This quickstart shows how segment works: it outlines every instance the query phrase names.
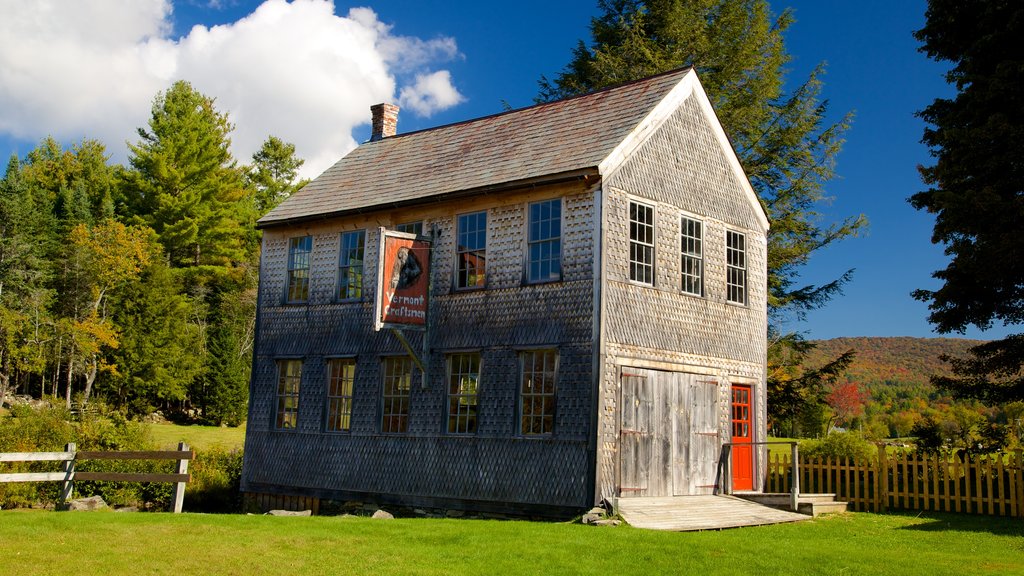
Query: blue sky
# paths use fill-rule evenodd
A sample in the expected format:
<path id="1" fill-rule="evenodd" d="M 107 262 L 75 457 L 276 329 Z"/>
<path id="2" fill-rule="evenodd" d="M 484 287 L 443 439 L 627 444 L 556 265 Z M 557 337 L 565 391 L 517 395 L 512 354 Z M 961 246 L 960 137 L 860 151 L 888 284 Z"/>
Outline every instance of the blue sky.
<path id="1" fill-rule="evenodd" d="M 168 6 L 161 0 L 69 0 L 47 14 L 35 2 L 0 0 L 0 153 L 24 155 L 49 133 L 68 144 L 89 137 L 103 140 L 114 162 L 125 162 L 125 141 L 135 141 L 134 127 L 144 126 L 154 94 L 181 77 L 215 99 L 235 122 L 234 151 L 244 163 L 268 134 L 296 143 L 313 175 L 369 135 L 368 104 L 387 100 L 401 103 L 400 133 L 500 112 L 506 103 L 516 108 L 532 104 L 540 75 L 554 76 L 568 61 L 577 40 L 588 39 L 589 18 L 597 13 L 595 0 L 505 2 L 381 0 L 356 3 L 300 0 L 296 3 L 231 0 L 179 0 Z M 932 336 L 925 305 L 910 298 L 912 289 L 938 287 L 930 273 L 946 265 L 942 249 L 930 243 L 932 217 L 913 210 L 905 199 L 922 188 L 915 166 L 931 162 L 920 140 L 923 124 L 913 115 L 936 97 L 953 95 L 941 77 L 945 67 L 920 55 L 911 33 L 923 25 L 925 0 L 880 1 L 772 0 L 772 9 L 794 8 L 797 21 L 787 34 L 787 47 L 793 58 L 791 80 L 799 83 L 818 62 L 828 62 L 824 93 L 836 118 L 851 110 L 857 115 L 837 167 L 841 178 L 828 186 L 835 202 L 821 208 L 825 221 L 862 213 L 871 221 L 867 234 L 818 253 L 803 274 L 807 283 L 827 282 L 852 267 L 857 270 L 844 295 L 790 327 L 816 339 L 843 336 Z M 1009 331 L 999 325 L 986 333 L 970 330 L 966 337 L 999 338 Z"/>

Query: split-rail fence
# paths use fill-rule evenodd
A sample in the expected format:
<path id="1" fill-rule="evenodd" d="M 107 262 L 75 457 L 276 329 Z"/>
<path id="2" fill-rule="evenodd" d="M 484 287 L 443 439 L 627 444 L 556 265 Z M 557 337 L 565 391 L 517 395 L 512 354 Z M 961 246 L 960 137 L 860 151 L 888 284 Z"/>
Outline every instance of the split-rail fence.
<path id="1" fill-rule="evenodd" d="M 17 482 L 39 482 L 56 481 L 62 483 L 61 498 L 65 502 L 72 497 L 74 481 L 160 482 L 174 483 L 172 509 L 176 514 L 182 511 L 185 488 L 185 484 L 189 481 L 188 464 L 194 457 L 194 453 L 185 442 L 180 442 L 176 451 L 77 451 L 74 443 L 67 444 L 64 452 L 36 452 L 0 453 L 0 462 L 28 462 L 51 461 L 61 462 L 61 470 L 56 472 L 34 472 L 0 473 L 0 483 Z M 76 463 L 83 460 L 177 460 L 176 472 L 172 474 L 89 471 L 76 471 Z"/>
<path id="2" fill-rule="evenodd" d="M 950 512 L 1017 517 L 1024 517 L 1024 462 L 1021 449 L 987 456 L 944 455 L 903 452 L 889 453 L 884 446 L 880 446 L 876 457 L 860 462 L 844 458 L 816 458 L 800 457 L 798 466 L 799 484 L 803 493 L 835 493 L 838 499 L 848 502 L 851 509 L 862 511 L 913 510 Z M 791 484 L 793 468 L 790 455 L 775 454 L 769 459 L 765 488 L 766 492 L 785 492 Z"/>

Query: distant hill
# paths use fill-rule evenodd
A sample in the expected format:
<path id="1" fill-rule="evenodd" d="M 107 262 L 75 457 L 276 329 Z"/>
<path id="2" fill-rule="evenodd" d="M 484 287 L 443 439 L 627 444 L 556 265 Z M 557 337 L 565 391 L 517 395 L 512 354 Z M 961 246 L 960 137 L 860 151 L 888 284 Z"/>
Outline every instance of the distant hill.
<path id="1" fill-rule="evenodd" d="M 917 386 L 927 385 L 931 374 L 948 374 L 948 366 L 938 358 L 941 354 L 964 356 L 969 348 L 984 341 L 977 340 L 946 338 L 880 337 L 846 337 L 816 341 L 817 347 L 807 358 L 805 366 L 816 367 L 852 348 L 857 354 L 847 372 L 847 380 L 874 388 L 879 385 L 907 384 Z"/>

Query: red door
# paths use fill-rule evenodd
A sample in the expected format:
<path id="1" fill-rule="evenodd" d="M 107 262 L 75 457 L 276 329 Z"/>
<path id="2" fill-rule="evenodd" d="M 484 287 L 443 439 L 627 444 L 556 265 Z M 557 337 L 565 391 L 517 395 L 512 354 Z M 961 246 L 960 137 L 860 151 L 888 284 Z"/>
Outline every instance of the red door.
<path id="1" fill-rule="evenodd" d="M 753 452 L 750 444 L 752 440 L 751 397 L 751 387 L 747 385 L 737 385 L 732 385 L 732 407 L 731 411 L 732 431 L 732 490 L 741 491 L 753 489 Z"/>

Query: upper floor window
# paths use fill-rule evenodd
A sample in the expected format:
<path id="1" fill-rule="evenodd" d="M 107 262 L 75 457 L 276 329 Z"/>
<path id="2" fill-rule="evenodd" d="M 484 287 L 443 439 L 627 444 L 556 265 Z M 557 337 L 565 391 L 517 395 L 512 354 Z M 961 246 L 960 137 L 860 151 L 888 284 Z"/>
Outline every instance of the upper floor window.
<path id="1" fill-rule="evenodd" d="M 727 230 L 726 235 L 727 290 L 727 302 L 742 304 L 747 304 L 747 278 L 745 244 L 745 236 L 741 233 Z"/>
<path id="2" fill-rule="evenodd" d="M 301 380 L 302 360 L 281 360 L 277 362 L 278 372 L 278 384 L 276 398 L 276 429 L 292 429 L 296 428 L 299 403 L 299 392 Z"/>
<path id="3" fill-rule="evenodd" d="M 554 350 L 534 350 L 521 353 L 520 380 L 520 430 L 523 435 L 547 435 L 553 432 L 556 399 L 555 388 L 558 358 L 558 352 Z"/>
<path id="4" fill-rule="evenodd" d="M 538 282 L 555 281 L 561 279 L 561 198 L 529 204 L 528 227 L 528 257 L 527 276 L 528 282 Z"/>
<path id="5" fill-rule="evenodd" d="M 471 434 L 477 432 L 478 404 L 481 358 L 479 353 L 462 353 L 451 355 L 448 360 L 449 399 L 448 422 L 447 431 L 451 433 Z"/>
<path id="6" fill-rule="evenodd" d="M 382 419 L 381 432 L 386 433 L 404 433 L 408 431 L 409 405 L 412 375 L 412 361 L 407 357 L 385 357 L 382 362 Z"/>
<path id="7" fill-rule="evenodd" d="M 349 358 L 339 359 L 328 359 L 327 421 L 326 425 L 327 431 L 349 431 L 351 427 L 352 404 L 355 370 L 356 364 L 355 359 Z"/>
<path id="8" fill-rule="evenodd" d="M 312 236 L 303 236 L 305 237 L 289 238 L 289 244 L 287 274 L 287 302 L 304 302 L 308 300 L 309 292 L 309 280 L 310 254 L 312 246 Z"/>
<path id="9" fill-rule="evenodd" d="M 423 225 L 422 221 L 418 222 L 415 222 L 399 224 L 395 226 L 395 230 L 399 232 L 416 234 L 417 235 L 423 235 Z"/>
<path id="10" fill-rule="evenodd" d="M 654 207 L 630 201 L 629 206 L 630 236 L 630 280 L 650 285 L 654 285 L 654 268 L 655 246 Z"/>
<path id="11" fill-rule="evenodd" d="M 701 296 L 703 292 L 703 264 L 702 245 L 703 227 L 701 221 L 688 218 L 684 216 L 681 220 L 681 290 L 686 293 Z"/>
<path id="12" fill-rule="evenodd" d="M 456 288 L 481 288 L 485 286 L 486 276 L 486 247 L 487 213 L 482 211 L 477 213 L 458 215 Z"/>
<path id="13" fill-rule="evenodd" d="M 357 299 L 362 297 L 364 264 L 365 240 L 365 230 L 344 232 L 341 236 L 341 244 L 339 261 L 338 290 L 338 298 L 343 300 L 348 299 Z"/>

